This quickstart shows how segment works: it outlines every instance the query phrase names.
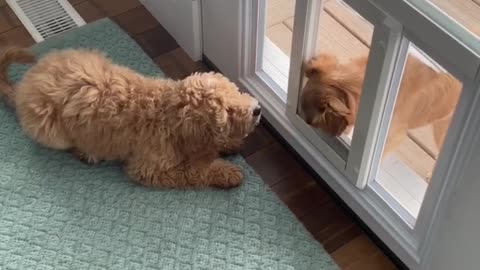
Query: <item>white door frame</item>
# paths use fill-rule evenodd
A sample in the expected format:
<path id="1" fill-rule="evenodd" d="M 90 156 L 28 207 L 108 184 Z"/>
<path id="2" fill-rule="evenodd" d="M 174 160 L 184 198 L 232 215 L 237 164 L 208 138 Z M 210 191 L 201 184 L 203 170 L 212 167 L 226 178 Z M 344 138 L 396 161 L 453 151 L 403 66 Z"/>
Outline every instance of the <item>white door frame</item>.
<path id="1" fill-rule="evenodd" d="M 460 49 L 459 59 L 469 58 L 467 68 L 451 61 L 456 57 L 438 57 L 446 47 L 436 48 L 428 52 L 442 65 L 455 75 L 470 83 L 465 84 L 460 102 L 451 125 L 452 132 L 447 136 L 444 149 L 437 163 L 438 168 L 433 175 L 432 183 L 426 195 L 424 203 L 414 231 L 407 225 L 387 203 L 378 200 L 378 194 L 371 187 L 361 191 L 351 183 L 332 161 L 328 159 L 318 150 L 318 146 L 306 137 L 304 132 L 299 127 L 296 119 L 292 118 L 284 101 L 271 91 L 272 83 L 267 81 L 256 63 L 258 48 L 261 44 L 258 36 L 257 25 L 259 0 L 236 1 L 232 0 L 203 0 L 203 9 L 208 11 L 208 18 L 203 17 L 205 31 L 212 33 L 209 39 L 204 34 L 204 46 L 205 56 L 232 79 L 238 82 L 258 98 L 264 109 L 264 115 L 271 124 L 304 159 L 369 227 L 373 230 L 406 265 L 413 269 L 426 269 L 430 262 L 434 240 L 440 231 L 437 226 L 442 220 L 451 195 L 464 168 L 465 160 L 470 154 L 468 144 L 475 142 L 476 126 L 470 125 L 480 118 L 475 109 L 480 106 L 477 89 L 473 89 L 478 70 L 478 54 L 471 51 L 465 51 L 456 42 L 453 51 Z M 365 18 L 378 18 L 377 9 L 364 8 L 373 4 L 385 11 L 391 9 L 383 5 L 394 5 L 408 15 L 412 8 L 407 2 L 395 0 L 345 0 L 359 11 L 366 9 Z M 441 26 L 427 23 L 421 29 L 428 30 L 431 35 L 450 45 L 456 40 Z M 420 37 L 407 29 L 404 33 L 417 44 L 425 47 L 424 37 Z M 297 5 L 308 6 L 308 0 L 297 0 Z M 392 18 L 403 23 L 401 16 Z M 307 19 L 297 17 L 294 21 L 303 21 Z M 477 71 L 472 71 L 468 67 L 477 67 Z M 222 40 L 221 46 L 217 44 L 218 40 Z M 420 18 L 417 22 L 426 23 Z M 448 178 L 451 181 L 441 181 Z M 456 144 L 460 140 L 463 144 Z"/>

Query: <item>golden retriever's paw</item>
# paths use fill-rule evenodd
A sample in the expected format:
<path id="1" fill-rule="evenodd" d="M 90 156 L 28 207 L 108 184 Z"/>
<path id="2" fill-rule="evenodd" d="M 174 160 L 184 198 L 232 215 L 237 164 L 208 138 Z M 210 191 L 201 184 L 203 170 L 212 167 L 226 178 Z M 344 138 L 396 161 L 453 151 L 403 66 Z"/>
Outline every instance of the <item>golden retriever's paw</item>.
<path id="1" fill-rule="evenodd" d="M 93 156 L 88 155 L 76 149 L 74 149 L 70 151 L 74 156 L 77 159 L 83 163 L 90 165 L 100 164 L 104 161 Z"/>
<path id="2" fill-rule="evenodd" d="M 244 179 L 243 171 L 239 167 L 225 161 L 222 161 L 221 166 L 218 162 L 214 172 L 216 177 L 214 177 L 215 181 L 212 186 L 219 188 L 227 189 L 237 187 L 241 185 Z"/>

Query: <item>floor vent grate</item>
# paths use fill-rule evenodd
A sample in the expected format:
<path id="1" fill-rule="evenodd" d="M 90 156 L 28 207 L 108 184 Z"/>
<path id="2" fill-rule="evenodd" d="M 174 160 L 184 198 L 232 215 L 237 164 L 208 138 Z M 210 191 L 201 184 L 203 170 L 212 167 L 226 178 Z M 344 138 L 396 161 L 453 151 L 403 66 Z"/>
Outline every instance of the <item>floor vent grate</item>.
<path id="1" fill-rule="evenodd" d="M 25 27 L 37 43 L 50 37 L 85 24 L 86 23 L 67 0 L 7 0 L 7 2 Z"/>

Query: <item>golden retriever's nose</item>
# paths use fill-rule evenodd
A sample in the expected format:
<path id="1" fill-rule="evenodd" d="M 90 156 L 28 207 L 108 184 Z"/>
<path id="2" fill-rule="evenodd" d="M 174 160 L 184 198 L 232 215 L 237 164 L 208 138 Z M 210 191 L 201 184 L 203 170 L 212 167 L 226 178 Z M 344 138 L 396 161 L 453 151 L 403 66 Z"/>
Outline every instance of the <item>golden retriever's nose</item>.
<path id="1" fill-rule="evenodd" d="M 259 116 L 261 113 L 261 108 L 258 104 L 253 111 L 252 115 L 256 117 Z"/>

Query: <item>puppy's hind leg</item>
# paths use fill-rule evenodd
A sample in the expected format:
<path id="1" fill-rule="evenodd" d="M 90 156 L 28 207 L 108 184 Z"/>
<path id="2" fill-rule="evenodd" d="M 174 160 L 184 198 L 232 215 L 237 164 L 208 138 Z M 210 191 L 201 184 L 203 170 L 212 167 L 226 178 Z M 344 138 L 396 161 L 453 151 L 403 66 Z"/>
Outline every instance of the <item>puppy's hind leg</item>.
<path id="1" fill-rule="evenodd" d="M 240 168 L 222 159 L 215 159 L 212 163 L 199 165 L 187 164 L 166 170 L 160 166 L 158 162 L 151 162 L 140 159 L 132 159 L 127 161 L 126 170 L 127 174 L 134 180 L 148 187 L 165 188 L 193 188 L 206 187 L 231 188 L 239 186 L 243 180 L 243 173 Z"/>
<path id="2" fill-rule="evenodd" d="M 47 147 L 58 150 L 66 150 L 73 147 L 72 143 L 59 117 L 55 112 L 53 108 L 47 106 L 43 108 L 31 108 L 33 107 L 25 108 L 23 107 L 18 109 L 19 116 L 21 125 L 24 131 L 34 140 Z"/>

